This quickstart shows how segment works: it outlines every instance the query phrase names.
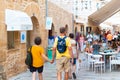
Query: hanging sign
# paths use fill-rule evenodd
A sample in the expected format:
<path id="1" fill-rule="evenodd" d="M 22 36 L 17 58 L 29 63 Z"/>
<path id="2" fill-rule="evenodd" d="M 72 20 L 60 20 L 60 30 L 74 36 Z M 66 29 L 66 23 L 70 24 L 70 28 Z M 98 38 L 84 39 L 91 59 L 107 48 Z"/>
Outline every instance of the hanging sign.
<path id="1" fill-rule="evenodd" d="M 47 30 L 51 30 L 52 22 L 52 17 L 47 17 L 46 20 L 46 28 Z"/>

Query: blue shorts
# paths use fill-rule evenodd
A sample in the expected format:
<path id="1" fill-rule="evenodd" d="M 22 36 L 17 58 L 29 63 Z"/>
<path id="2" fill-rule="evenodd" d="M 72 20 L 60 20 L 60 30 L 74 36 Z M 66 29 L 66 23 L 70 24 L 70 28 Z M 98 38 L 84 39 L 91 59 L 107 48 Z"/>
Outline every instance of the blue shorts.
<path id="1" fill-rule="evenodd" d="M 74 58 L 73 61 L 73 65 L 77 64 L 76 63 L 76 58 Z"/>
<path id="2" fill-rule="evenodd" d="M 76 58 L 73 58 L 73 64 L 72 61 L 72 58 L 70 61 L 71 64 L 72 62 L 72 66 L 73 65 L 77 64 L 76 63 Z"/>
<path id="3" fill-rule="evenodd" d="M 30 72 L 34 72 L 38 71 L 38 73 L 42 73 L 43 71 L 43 66 L 39 67 L 35 68 L 37 67 L 32 67 L 31 65 L 30 70 Z"/>

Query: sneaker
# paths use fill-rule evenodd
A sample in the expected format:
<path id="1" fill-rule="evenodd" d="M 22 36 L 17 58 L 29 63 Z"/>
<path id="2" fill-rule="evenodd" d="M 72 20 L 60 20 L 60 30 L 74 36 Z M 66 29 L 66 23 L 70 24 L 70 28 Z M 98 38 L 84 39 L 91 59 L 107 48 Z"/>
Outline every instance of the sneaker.
<path id="1" fill-rule="evenodd" d="M 76 79 L 76 77 L 75 73 L 72 73 L 74 79 Z"/>

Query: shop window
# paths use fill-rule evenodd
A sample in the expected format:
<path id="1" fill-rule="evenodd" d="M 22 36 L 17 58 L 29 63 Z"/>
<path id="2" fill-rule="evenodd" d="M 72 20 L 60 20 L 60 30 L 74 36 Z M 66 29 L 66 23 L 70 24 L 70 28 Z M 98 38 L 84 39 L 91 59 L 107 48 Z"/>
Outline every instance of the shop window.
<path id="1" fill-rule="evenodd" d="M 89 32 L 93 31 L 92 30 L 92 29 L 89 25 L 87 28 L 86 26 L 86 31 Z"/>
<path id="2" fill-rule="evenodd" d="M 7 34 L 7 38 L 8 42 L 7 40 L 8 44 L 8 49 L 13 49 L 14 47 L 14 31 L 8 31 Z"/>
<path id="3" fill-rule="evenodd" d="M 78 16 L 78 15 L 75 16 L 77 20 Z"/>
<path id="4" fill-rule="evenodd" d="M 84 25 L 81 25 L 81 31 L 84 31 Z"/>
<path id="5" fill-rule="evenodd" d="M 76 7 L 76 11 L 78 11 L 78 7 Z"/>
<path id="6" fill-rule="evenodd" d="M 8 42 L 7 46 L 8 44 L 8 49 L 15 49 L 13 48 L 18 47 L 19 38 L 18 33 L 17 31 L 8 31 L 7 34 L 7 44 Z M 15 46 L 15 44 L 16 44 L 16 45 Z"/>
<path id="7" fill-rule="evenodd" d="M 76 6 L 78 3 L 78 1 L 77 0 L 74 2 Z"/>

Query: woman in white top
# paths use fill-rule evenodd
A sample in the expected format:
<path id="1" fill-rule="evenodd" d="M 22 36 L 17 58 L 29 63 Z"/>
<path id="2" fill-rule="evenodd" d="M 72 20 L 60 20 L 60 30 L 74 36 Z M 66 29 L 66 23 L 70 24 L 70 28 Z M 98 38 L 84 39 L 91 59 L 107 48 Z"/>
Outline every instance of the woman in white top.
<path id="1" fill-rule="evenodd" d="M 73 55 L 74 57 L 72 65 L 73 65 L 72 68 L 72 74 L 74 79 L 76 79 L 75 70 L 76 72 L 76 59 L 78 59 L 78 53 L 77 44 L 75 40 L 74 39 L 74 35 L 75 34 L 71 33 L 69 35 L 72 48 Z"/>

